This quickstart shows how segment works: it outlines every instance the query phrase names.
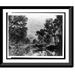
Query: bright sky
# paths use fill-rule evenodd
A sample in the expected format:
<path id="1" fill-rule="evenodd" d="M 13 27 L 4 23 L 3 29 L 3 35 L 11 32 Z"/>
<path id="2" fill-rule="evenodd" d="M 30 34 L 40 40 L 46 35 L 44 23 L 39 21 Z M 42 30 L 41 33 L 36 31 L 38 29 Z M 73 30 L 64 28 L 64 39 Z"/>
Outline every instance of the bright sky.
<path id="1" fill-rule="evenodd" d="M 33 36 L 37 37 L 35 35 L 36 31 L 40 30 L 40 29 L 44 28 L 44 24 L 46 20 L 46 19 L 53 18 L 53 19 L 57 17 L 53 14 L 49 13 L 26 13 L 26 17 L 28 17 L 28 19 L 26 27 L 28 27 L 27 35 L 30 36 L 31 36 L 35 37 Z"/>

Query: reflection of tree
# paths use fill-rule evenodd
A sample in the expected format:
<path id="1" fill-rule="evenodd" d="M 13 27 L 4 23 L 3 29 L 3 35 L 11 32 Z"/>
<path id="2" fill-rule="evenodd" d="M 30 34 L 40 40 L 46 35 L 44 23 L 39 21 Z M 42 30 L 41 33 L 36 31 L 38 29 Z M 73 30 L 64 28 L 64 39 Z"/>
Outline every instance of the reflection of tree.
<path id="1" fill-rule="evenodd" d="M 56 18 L 56 19 L 53 20 L 53 19 L 47 19 L 46 22 L 44 25 L 45 26 L 44 29 L 41 29 L 41 30 L 36 32 L 36 34 L 38 35 L 38 40 L 39 40 L 41 46 L 42 45 L 41 47 L 42 47 L 41 49 L 44 49 L 44 50 L 48 49 L 49 51 L 55 51 L 58 52 L 59 55 L 61 55 L 62 54 L 62 16 L 61 15 L 58 15 Z M 53 43 L 53 46 L 52 43 Z M 46 44 L 44 45 L 44 44 Z M 43 48 L 43 47 L 45 47 Z M 40 48 L 40 47 L 39 47 Z M 42 50 L 41 51 L 42 51 Z"/>

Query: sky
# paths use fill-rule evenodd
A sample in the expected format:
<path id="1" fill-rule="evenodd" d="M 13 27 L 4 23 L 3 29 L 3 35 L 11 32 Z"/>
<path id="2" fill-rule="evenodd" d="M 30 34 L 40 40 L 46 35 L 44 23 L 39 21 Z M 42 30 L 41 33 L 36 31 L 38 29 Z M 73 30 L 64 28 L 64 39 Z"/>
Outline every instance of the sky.
<path id="1" fill-rule="evenodd" d="M 26 17 L 28 17 L 28 19 L 26 27 L 28 27 L 27 34 L 29 38 L 30 36 L 33 37 L 37 38 L 35 35 L 37 30 L 38 32 L 39 30 L 44 28 L 44 26 L 46 19 L 53 18 L 53 19 L 56 18 L 56 15 L 49 13 L 30 13 L 26 14 Z"/>

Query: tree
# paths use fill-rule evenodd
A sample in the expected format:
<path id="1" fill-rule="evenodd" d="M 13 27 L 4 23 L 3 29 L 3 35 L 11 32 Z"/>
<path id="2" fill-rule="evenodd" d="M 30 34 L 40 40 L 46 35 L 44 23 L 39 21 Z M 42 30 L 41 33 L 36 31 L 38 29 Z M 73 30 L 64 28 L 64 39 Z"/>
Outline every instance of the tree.
<path id="1" fill-rule="evenodd" d="M 18 27 L 21 26 L 19 27 L 23 27 L 28 23 L 26 23 L 28 19 L 27 17 L 23 16 L 17 16 L 9 15 L 9 26 L 12 25 L 14 25 Z"/>
<path id="2" fill-rule="evenodd" d="M 37 42 L 37 40 L 35 38 L 33 41 L 33 44 L 36 44 Z"/>
<path id="3" fill-rule="evenodd" d="M 23 16 L 17 16 L 9 15 L 9 41 L 11 41 L 17 43 L 21 41 L 24 41 L 26 37 L 27 33 L 27 27 L 25 27 L 27 23 L 26 23 L 28 19 L 27 17 Z"/>
<path id="4" fill-rule="evenodd" d="M 54 33 L 55 31 L 55 36 L 54 34 L 55 38 L 55 42 L 58 47 L 57 52 L 60 54 L 58 55 L 62 55 L 62 15 L 58 15 L 56 19 L 55 19 L 53 23 L 55 24 L 54 27 L 55 25 L 54 29 L 55 27 Z M 59 41 L 57 43 L 56 39 L 57 41 L 56 37 L 57 37 Z"/>
<path id="5" fill-rule="evenodd" d="M 36 32 L 36 33 L 38 36 L 38 40 L 43 42 L 40 42 L 43 44 L 41 45 L 46 44 L 44 48 L 46 48 L 43 50 L 47 50 L 46 49 L 47 46 L 50 50 L 50 48 L 53 49 L 51 47 L 50 47 L 52 43 L 52 38 L 54 38 L 53 43 L 54 41 L 54 45 L 55 47 L 52 46 L 53 48 L 57 48 L 55 49 L 52 50 L 54 51 L 55 50 L 60 53 L 58 54 L 61 55 L 62 53 L 62 15 L 57 15 L 55 19 L 54 20 L 52 19 L 47 19 L 45 24 L 44 25 L 44 29 L 40 29 L 42 30 Z M 58 46 L 59 47 L 57 47 L 57 46 Z"/>

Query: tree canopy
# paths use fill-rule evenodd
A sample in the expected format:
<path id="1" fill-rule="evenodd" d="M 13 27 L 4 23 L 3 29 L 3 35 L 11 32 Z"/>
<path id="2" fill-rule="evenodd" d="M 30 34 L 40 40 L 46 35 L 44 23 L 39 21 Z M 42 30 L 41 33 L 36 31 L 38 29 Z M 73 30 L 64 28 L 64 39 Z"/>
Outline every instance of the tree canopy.
<path id="1" fill-rule="evenodd" d="M 60 52 L 61 55 L 62 49 L 62 15 L 57 15 L 55 19 L 53 21 L 52 17 L 51 19 L 47 19 L 44 25 L 44 29 L 39 29 L 41 30 L 36 32 L 36 33 L 40 42 L 40 44 L 44 44 L 45 42 L 46 46 L 52 46 L 51 45 L 53 42 L 54 44 L 54 46 L 58 46 L 58 49 L 57 47 L 52 47 L 55 48 L 57 48 L 56 52 L 57 51 Z M 55 49 L 53 49 L 53 50 L 54 50 Z M 50 47 L 49 47 L 49 48 L 50 48 Z M 52 48 L 51 48 L 51 49 L 52 49 Z"/>
<path id="2" fill-rule="evenodd" d="M 17 43 L 21 41 L 24 41 L 26 37 L 27 33 L 27 27 L 25 27 L 27 23 L 26 23 L 28 19 L 27 17 L 23 16 L 19 16 L 9 15 L 9 40 L 14 42 Z"/>

